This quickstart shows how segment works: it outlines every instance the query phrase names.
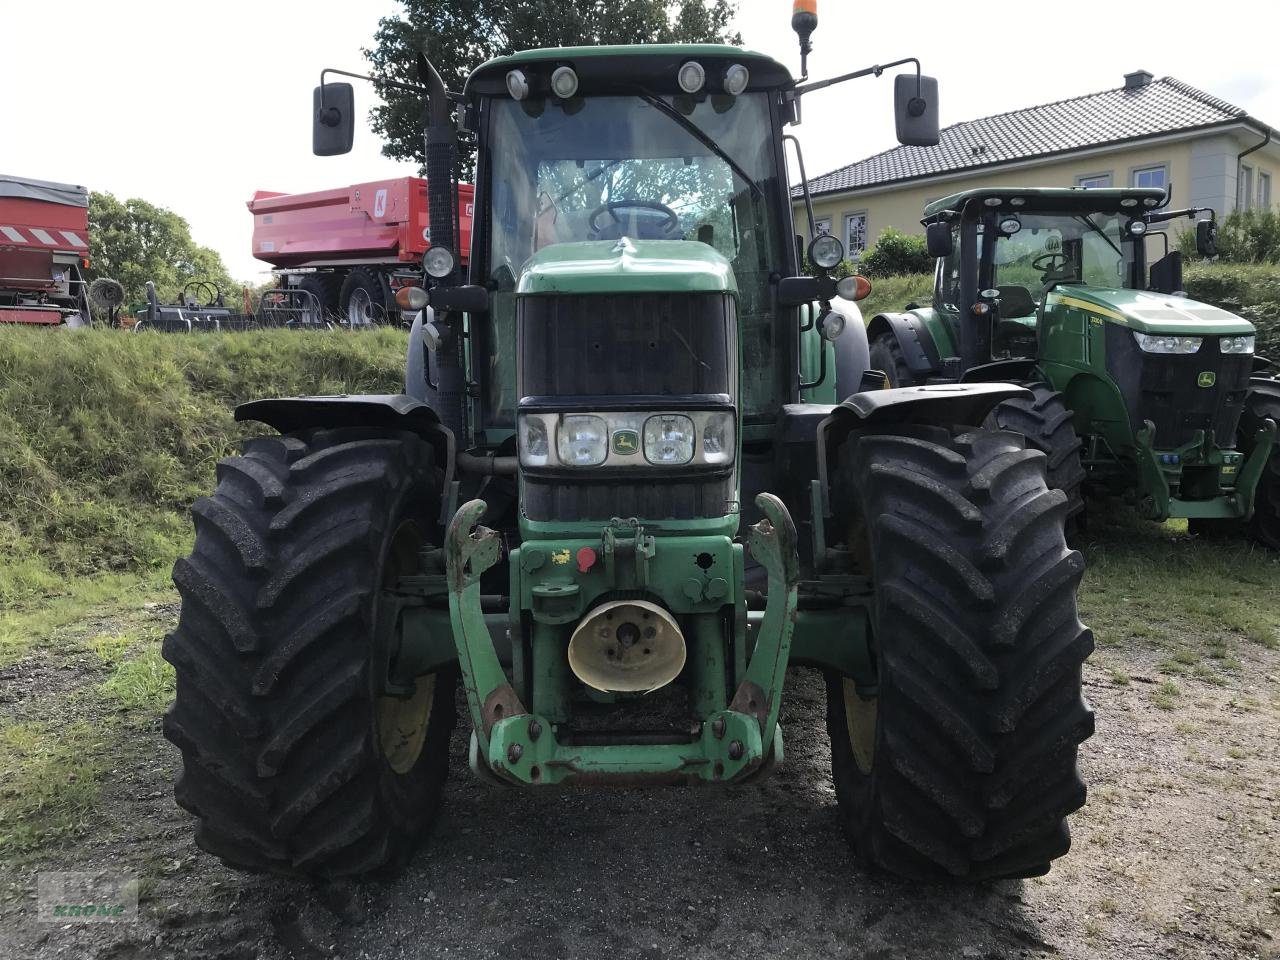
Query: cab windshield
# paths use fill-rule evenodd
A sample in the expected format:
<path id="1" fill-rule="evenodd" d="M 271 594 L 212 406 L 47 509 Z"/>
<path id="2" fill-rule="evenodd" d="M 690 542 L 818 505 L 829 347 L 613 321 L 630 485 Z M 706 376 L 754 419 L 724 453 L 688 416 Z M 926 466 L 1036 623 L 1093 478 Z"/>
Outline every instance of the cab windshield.
<path id="1" fill-rule="evenodd" d="M 1035 290 L 1053 282 L 1078 283 L 1101 287 L 1123 287 L 1128 276 L 1127 263 L 1131 253 L 1127 252 L 1123 227 L 1128 218 L 1112 213 L 1087 214 L 1030 214 L 1017 217 L 995 217 L 984 223 L 984 236 L 994 237 L 990 286 L 1019 285 Z M 1005 232 L 1016 225 L 1017 229 Z"/>
<path id="2" fill-rule="evenodd" d="M 515 285 L 526 262 L 538 251 L 567 242 L 631 239 L 704 243 L 731 262 L 739 289 L 738 310 L 744 361 L 744 396 L 772 398 L 786 385 L 786 344 L 775 343 L 769 277 L 779 267 L 783 225 L 775 214 L 778 186 L 768 101 L 763 93 L 738 96 L 617 96 L 517 101 L 499 98 L 490 102 L 488 150 L 491 220 L 485 269 L 493 294 L 488 318 L 493 369 L 487 379 L 486 419 L 492 426 L 512 420 L 515 400 Z"/>

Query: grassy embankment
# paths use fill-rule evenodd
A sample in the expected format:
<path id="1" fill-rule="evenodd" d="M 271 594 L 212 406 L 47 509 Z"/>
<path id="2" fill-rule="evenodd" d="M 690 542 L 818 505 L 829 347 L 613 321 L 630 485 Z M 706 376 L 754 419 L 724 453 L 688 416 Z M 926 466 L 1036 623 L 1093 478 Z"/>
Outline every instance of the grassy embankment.
<path id="1" fill-rule="evenodd" d="M 10 693 L 0 699 L 0 857 L 30 855 L 46 841 L 77 833 L 88 823 L 103 779 L 135 741 L 130 730 L 154 725 L 172 693 L 172 672 L 160 657 L 160 641 L 174 620 L 171 563 L 188 549 L 192 533 L 186 511 L 191 501 L 213 489 L 215 463 L 255 429 L 232 421 L 234 404 L 259 396 L 397 390 L 402 377 L 405 336 L 391 329 L 358 336 L 266 332 L 250 336 L 152 336 L 110 331 L 57 331 L 3 328 L 0 332 L 0 676 Z"/>
<path id="2" fill-rule="evenodd" d="M 190 545 L 187 506 L 212 488 L 215 462 L 255 428 L 232 422 L 233 405 L 256 396 L 397 390 L 402 374 L 405 335 L 390 329 L 356 336 L 267 332 L 246 336 L 145 336 L 120 333 L 0 329 L 0 679 L 12 693 L 0 698 L 0 856 L 28 856 L 53 839 L 74 835 L 90 823 L 102 781 L 138 739 L 129 732 L 154 726 L 171 692 L 172 672 L 159 656 L 159 642 L 175 619 L 169 567 Z M 1242 645 L 1274 647 L 1280 638 L 1280 609 L 1268 599 L 1280 595 L 1280 560 L 1245 545 L 1193 543 L 1182 526 L 1143 524 L 1121 509 L 1096 506 L 1090 537 L 1082 544 L 1090 563 L 1081 605 L 1100 642 L 1095 660 L 1119 683 L 1146 678 L 1140 694 L 1165 707 L 1176 708 L 1183 684 L 1214 681 L 1240 669 Z M 1196 268 L 1188 273 L 1194 283 L 1226 283 L 1247 298 L 1276 289 L 1275 273 L 1253 268 Z M 930 297 L 928 276 L 880 279 L 863 309 L 866 316 Z M 1148 652 L 1155 674 L 1141 678 L 1129 655 L 1135 642 Z"/>

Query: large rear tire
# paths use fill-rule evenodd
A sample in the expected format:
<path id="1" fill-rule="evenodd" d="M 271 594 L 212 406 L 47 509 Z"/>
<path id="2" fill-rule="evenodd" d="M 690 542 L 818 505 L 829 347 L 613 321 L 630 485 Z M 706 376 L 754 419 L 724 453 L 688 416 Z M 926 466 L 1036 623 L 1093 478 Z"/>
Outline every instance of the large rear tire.
<path id="1" fill-rule="evenodd" d="M 1029 447 L 1043 452 L 1047 457 L 1046 470 L 1047 481 L 1050 488 L 1062 490 L 1067 495 L 1067 525 L 1069 533 L 1082 521 L 1085 508 L 1083 491 L 1086 475 L 1081 454 L 1083 444 L 1075 430 L 1072 411 L 1068 408 L 1061 393 L 1056 391 L 1048 383 L 1038 382 L 1025 385 L 1035 395 L 1030 399 L 1010 399 L 997 406 L 988 417 L 986 426 L 1015 432 L 1025 437 Z"/>
<path id="2" fill-rule="evenodd" d="M 911 372 L 896 335 L 890 331 L 879 334 L 870 344 L 870 369 L 883 371 L 888 378 L 890 386 L 894 388 L 916 386 L 920 382 Z"/>
<path id="3" fill-rule="evenodd" d="M 196 838 L 202 848 L 238 868 L 298 875 L 355 875 L 402 866 L 433 819 L 447 768 L 449 740 L 455 718 L 453 670 L 418 677 L 410 697 L 387 697 L 383 680 L 390 655 L 374 626 L 378 590 L 413 569 L 423 543 L 439 543 L 440 471 L 434 467 L 431 448 L 414 434 L 354 427 L 250 440 L 243 455 L 221 461 L 215 493 L 192 506 L 197 536 L 192 554 L 175 565 L 174 579 L 183 600 L 179 624 L 163 645 L 164 656 L 177 670 L 176 700 L 165 717 L 165 734 L 182 752 L 183 768 L 174 797 L 198 819 Z"/>
<path id="4" fill-rule="evenodd" d="M 843 445 L 834 497 L 856 571 L 872 577 L 876 595 L 873 624 L 877 687 L 860 689 L 847 677 L 828 675 L 828 725 L 841 822 L 856 852 L 868 862 L 899 875 L 926 880 L 957 878 L 972 880 L 1039 875 L 1070 848 L 1066 816 L 1084 804 L 1085 788 L 1077 768 L 1078 745 L 1093 732 L 1093 712 L 1082 697 L 1081 665 L 1093 648 L 1092 636 L 1077 617 L 1076 591 L 1083 571 L 1083 558 L 1065 545 L 1066 495 L 1045 485 L 1043 456 L 1012 434 L 982 430 L 957 436 L 942 428 L 906 427 L 897 432 L 854 435 Z"/>

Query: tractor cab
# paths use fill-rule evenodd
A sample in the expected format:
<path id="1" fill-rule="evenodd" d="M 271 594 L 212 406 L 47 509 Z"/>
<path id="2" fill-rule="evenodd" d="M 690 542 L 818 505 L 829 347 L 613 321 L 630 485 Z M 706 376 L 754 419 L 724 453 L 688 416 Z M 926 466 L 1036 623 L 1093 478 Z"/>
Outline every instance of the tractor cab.
<path id="1" fill-rule="evenodd" d="M 985 188 L 945 197 L 929 205 L 922 221 L 927 228 L 931 252 L 938 256 L 933 307 L 960 349 L 963 369 L 993 361 L 1034 358 L 1039 348 L 1038 333 L 1046 306 L 1073 288 L 1091 288 L 1101 291 L 1136 290 L 1170 294 L 1181 291 L 1182 254 L 1170 250 L 1166 233 L 1147 234 L 1152 223 L 1200 212 L 1189 210 L 1166 213 L 1167 193 L 1153 189 L 1038 189 L 1016 190 Z M 1158 240 L 1165 248 L 1149 248 Z M 1146 269 L 1153 253 L 1158 258 Z"/>

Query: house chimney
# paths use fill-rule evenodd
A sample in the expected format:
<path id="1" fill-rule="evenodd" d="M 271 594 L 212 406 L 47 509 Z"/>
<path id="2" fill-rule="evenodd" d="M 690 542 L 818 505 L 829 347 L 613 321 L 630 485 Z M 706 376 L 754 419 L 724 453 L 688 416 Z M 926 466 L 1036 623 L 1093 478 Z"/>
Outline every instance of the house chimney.
<path id="1" fill-rule="evenodd" d="M 1142 88 L 1149 84 L 1153 79 L 1153 75 L 1148 71 L 1140 69 L 1124 75 L 1125 82 L 1124 86 L 1126 90 L 1133 90 Z"/>

